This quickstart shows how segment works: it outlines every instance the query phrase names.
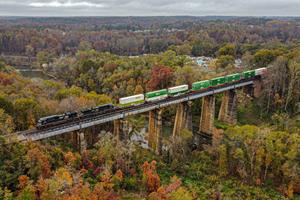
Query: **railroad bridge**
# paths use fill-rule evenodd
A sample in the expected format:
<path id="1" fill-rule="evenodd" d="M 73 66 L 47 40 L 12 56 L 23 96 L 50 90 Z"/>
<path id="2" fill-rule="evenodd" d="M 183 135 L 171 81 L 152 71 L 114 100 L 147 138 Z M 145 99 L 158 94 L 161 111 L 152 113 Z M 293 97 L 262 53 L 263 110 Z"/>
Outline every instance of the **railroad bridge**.
<path id="1" fill-rule="evenodd" d="M 9 137 L 9 141 L 36 141 L 72 132 L 77 132 L 76 136 L 79 148 L 83 151 L 86 147 L 86 142 L 83 131 L 84 129 L 109 122 L 113 122 L 114 126 L 114 134 L 120 138 L 124 138 L 128 133 L 128 121 L 125 119 L 130 116 L 149 112 L 148 141 L 149 147 L 159 155 L 161 151 L 162 125 L 162 113 L 164 108 L 173 105 L 177 106 L 176 114 L 173 131 L 173 136 L 179 135 L 183 129 L 193 130 L 191 106 L 194 100 L 201 98 L 203 98 L 202 102 L 201 115 L 199 125 L 199 133 L 207 135 L 212 135 L 214 126 L 215 112 L 215 94 L 224 93 L 218 117 L 219 120 L 233 125 L 237 122 L 236 117 L 237 99 L 236 90 L 241 89 L 248 94 L 254 97 L 258 97 L 260 93 L 262 85 L 262 76 L 256 76 L 251 78 L 246 79 L 213 87 L 195 92 L 191 92 L 186 94 L 161 100 L 154 102 L 145 103 L 140 105 L 131 106 L 116 110 L 100 115 L 83 118 L 78 121 L 70 122 L 56 126 L 47 128 L 40 130 L 36 129 L 15 133 L 13 137 Z"/>

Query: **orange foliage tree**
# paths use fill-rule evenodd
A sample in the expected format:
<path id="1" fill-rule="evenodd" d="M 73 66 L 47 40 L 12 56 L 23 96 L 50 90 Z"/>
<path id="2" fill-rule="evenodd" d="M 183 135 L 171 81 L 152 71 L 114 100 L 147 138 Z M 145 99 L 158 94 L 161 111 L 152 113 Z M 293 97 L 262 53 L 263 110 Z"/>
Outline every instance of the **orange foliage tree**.
<path id="1" fill-rule="evenodd" d="M 156 191 L 160 186 L 160 178 L 156 171 L 156 162 L 154 159 L 150 164 L 146 161 L 142 166 L 143 172 L 143 177 L 146 188 L 149 193 Z"/>
<path id="2" fill-rule="evenodd" d="M 29 149 L 27 153 L 26 160 L 28 161 L 29 173 L 30 174 L 32 178 L 36 179 L 40 176 L 48 178 L 51 174 L 51 168 L 49 158 L 49 156 L 45 154 L 46 153 L 42 151 L 40 147 L 36 145 L 32 145 L 31 149 Z"/>

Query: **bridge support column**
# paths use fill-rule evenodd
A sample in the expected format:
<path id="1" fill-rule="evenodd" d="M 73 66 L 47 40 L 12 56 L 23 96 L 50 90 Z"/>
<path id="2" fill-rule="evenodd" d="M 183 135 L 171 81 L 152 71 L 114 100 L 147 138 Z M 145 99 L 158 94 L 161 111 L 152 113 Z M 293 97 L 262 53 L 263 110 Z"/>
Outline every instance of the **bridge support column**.
<path id="1" fill-rule="evenodd" d="M 87 147 L 87 143 L 86 141 L 84 132 L 80 132 L 78 133 L 79 137 L 78 135 L 79 142 L 78 140 L 79 144 L 80 151 L 81 155 L 85 150 L 86 152 Z"/>
<path id="2" fill-rule="evenodd" d="M 206 134 L 212 135 L 214 126 L 215 105 L 215 98 L 212 94 L 211 96 L 205 96 L 203 99 L 202 104 L 202 108 L 200 122 L 199 131 Z"/>
<path id="3" fill-rule="evenodd" d="M 159 155 L 161 154 L 162 146 L 162 109 L 157 110 L 149 111 L 149 126 L 148 143 L 149 147 L 153 150 Z"/>
<path id="4" fill-rule="evenodd" d="M 116 138 L 117 136 L 118 141 L 120 139 L 120 135 L 121 125 L 121 121 L 119 120 L 115 120 L 114 123 L 114 129 L 113 133 Z"/>
<path id="5" fill-rule="evenodd" d="M 72 133 L 72 141 L 74 148 L 75 148 L 81 153 L 83 153 L 87 148 L 87 144 L 84 132 L 80 131 L 77 131 Z"/>
<path id="6" fill-rule="evenodd" d="M 261 79 L 258 79 L 254 81 L 253 90 L 253 95 L 256 99 L 257 98 L 261 95 L 263 88 L 263 83 Z"/>
<path id="7" fill-rule="evenodd" d="M 219 113 L 218 119 L 223 122 L 234 125 L 235 124 L 237 123 L 237 112 L 236 114 L 237 106 L 237 96 L 235 90 L 231 90 L 224 92 L 224 97 L 223 95 L 221 107 Z"/>
<path id="8" fill-rule="evenodd" d="M 129 136 L 129 122 L 127 120 L 123 119 L 122 121 L 121 119 L 121 128 L 120 137 L 118 137 L 122 140 L 127 140 Z"/>
<path id="9" fill-rule="evenodd" d="M 185 128 L 190 131 L 193 131 L 192 115 L 192 101 L 188 101 L 187 103 L 186 110 L 186 115 Z"/>
<path id="10" fill-rule="evenodd" d="M 113 133 L 115 137 L 117 137 L 118 140 L 127 140 L 129 136 L 129 126 L 128 121 L 123 119 L 118 119 L 120 120 L 115 120 L 114 123 L 114 129 Z"/>
<path id="11" fill-rule="evenodd" d="M 190 101 L 188 102 L 184 102 L 177 105 L 177 109 L 176 114 L 173 131 L 173 136 L 178 136 L 183 129 L 186 129 L 192 131 L 192 114 L 191 110 L 192 102 Z"/>
<path id="12" fill-rule="evenodd" d="M 261 95 L 263 87 L 263 81 L 261 79 L 258 79 L 254 80 L 254 81 L 253 85 L 250 85 L 243 87 L 243 92 L 251 97 L 256 98 L 257 98 Z"/>

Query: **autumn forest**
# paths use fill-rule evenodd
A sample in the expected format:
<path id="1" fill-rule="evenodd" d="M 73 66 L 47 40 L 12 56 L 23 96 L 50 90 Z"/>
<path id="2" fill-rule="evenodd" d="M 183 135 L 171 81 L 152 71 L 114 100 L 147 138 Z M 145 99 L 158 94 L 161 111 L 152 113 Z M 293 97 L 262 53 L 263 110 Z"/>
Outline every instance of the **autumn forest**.
<path id="1" fill-rule="evenodd" d="M 124 17 L 70 17 L 66 18 L 0 17 L 0 200 L 36 200 L 87 200 L 148 199 L 152 200 L 233 199 L 300 199 L 300 19 L 289 17 Z M 203 99 L 196 99 L 191 106 L 193 130 L 183 129 L 176 137 L 172 134 L 176 113 L 176 105 L 164 108 L 162 116 L 163 127 L 161 140 L 162 150 L 160 154 L 152 150 L 146 143 L 149 138 L 148 113 L 130 116 L 126 119 L 129 129 L 128 134 L 119 138 L 114 133 L 114 124 L 110 122 L 87 128 L 83 130 L 87 143 L 83 152 L 78 144 L 75 132 L 58 135 L 44 140 L 21 142 L 9 140 L 21 132 L 36 129 L 38 120 L 43 117 L 73 111 L 77 111 L 105 104 L 119 105 L 119 98 L 167 88 L 178 85 L 187 84 L 190 88 L 194 82 L 265 67 L 269 70 L 263 80 L 260 94 L 257 98 L 247 94 L 241 90 L 237 90 L 237 123 L 229 124 L 218 120 L 218 111 L 221 106 L 223 94 L 215 94 L 215 105 L 216 109 L 213 131 L 208 140 L 197 132 L 200 119 Z M 37 72 L 43 76 L 35 76 Z"/>

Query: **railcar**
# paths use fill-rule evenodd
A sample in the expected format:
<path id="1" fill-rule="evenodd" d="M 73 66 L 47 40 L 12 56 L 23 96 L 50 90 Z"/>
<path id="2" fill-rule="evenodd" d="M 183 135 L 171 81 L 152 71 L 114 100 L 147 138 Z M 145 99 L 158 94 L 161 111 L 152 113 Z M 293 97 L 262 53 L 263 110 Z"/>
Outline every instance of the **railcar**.
<path id="1" fill-rule="evenodd" d="M 246 71 L 241 74 L 243 74 L 243 78 L 247 79 L 250 78 L 255 77 L 256 73 L 255 74 L 255 70 L 248 70 L 250 71 Z"/>
<path id="2" fill-rule="evenodd" d="M 177 96 L 185 93 L 188 92 L 189 88 L 188 85 L 179 85 L 181 86 L 177 86 L 169 88 L 168 89 L 168 95 L 171 96 Z"/>
<path id="3" fill-rule="evenodd" d="M 255 75 L 257 76 L 261 75 L 259 76 L 264 75 L 267 73 L 267 68 L 260 68 L 255 70 Z"/>
<path id="4" fill-rule="evenodd" d="M 164 99 L 170 96 L 176 96 L 187 93 L 189 89 L 188 85 L 179 85 L 181 86 L 171 87 L 171 88 L 154 91 L 149 92 L 145 94 L 140 94 L 132 96 L 120 98 L 118 103 L 123 107 L 132 105 L 136 105 L 146 102 L 150 102 Z M 68 119 L 75 119 L 80 117 L 80 115 L 84 115 L 104 113 L 117 108 L 112 104 L 106 104 L 91 108 L 85 109 L 78 112 L 68 112 L 61 115 L 54 115 L 46 117 L 41 118 L 38 120 L 37 127 L 39 129 L 49 126 L 53 125 L 57 125 L 62 123 L 68 121 Z M 240 73 L 232 74 L 225 76 L 214 78 L 210 80 L 206 80 L 192 83 L 191 91 L 196 91 L 232 82 L 255 77 L 256 76 L 264 76 L 267 72 L 267 68 L 258 68 L 260 69 L 251 70 Z"/>
<path id="5" fill-rule="evenodd" d="M 84 109 L 80 111 L 81 113 L 81 115 L 87 115 L 95 112 L 96 111 L 92 108 L 86 108 L 88 109 Z"/>
<path id="6" fill-rule="evenodd" d="M 96 107 L 94 107 L 94 111 L 95 110 L 98 112 L 104 112 L 108 110 L 114 109 L 114 105 L 112 104 L 103 104 L 105 105 L 100 105 Z"/>
<path id="7" fill-rule="evenodd" d="M 113 104 L 103 104 L 105 105 L 100 105 L 95 107 L 89 108 L 82 110 L 81 109 L 81 114 L 83 115 L 87 115 L 96 113 L 99 114 L 107 112 L 109 110 L 111 110 L 115 108 Z"/>
<path id="8" fill-rule="evenodd" d="M 165 99 L 168 97 L 168 91 L 167 89 L 163 89 L 161 90 L 160 90 L 149 92 L 145 94 L 145 101 L 148 102 L 160 100 Z"/>
<path id="9" fill-rule="evenodd" d="M 215 86 L 223 84 L 227 82 L 226 77 L 224 76 L 222 77 L 218 77 L 210 80 L 211 86 Z"/>
<path id="10" fill-rule="evenodd" d="M 139 104 L 144 103 L 145 99 L 144 96 L 145 98 L 144 94 L 140 94 L 136 95 L 127 97 L 124 97 L 119 99 L 119 103 L 122 107 L 126 106 Z"/>
<path id="11" fill-rule="evenodd" d="M 51 115 L 53 116 L 49 116 L 41 118 L 38 120 L 37 127 L 39 129 L 43 128 L 47 125 L 58 122 L 63 121 L 65 117 L 65 115 Z"/>
<path id="12" fill-rule="evenodd" d="M 65 118 L 72 119 L 77 117 L 78 115 L 78 113 L 76 112 L 68 112 L 64 114 L 65 116 Z"/>
<path id="13" fill-rule="evenodd" d="M 192 91 L 195 91 L 205 89 L 210 87 L 211 85 L 211 84 L 210 80 L 203 80 L 205 81 L 194 82 L 192 85 Z"/>
<path id="14" fill-rule="evenodd" d="M 237 73 L 235 74 L 228 75 L 226 76 L 227 82 L 228 83 L 236 81 L 239 81 L 241 78 L 241 74 Z"/>

